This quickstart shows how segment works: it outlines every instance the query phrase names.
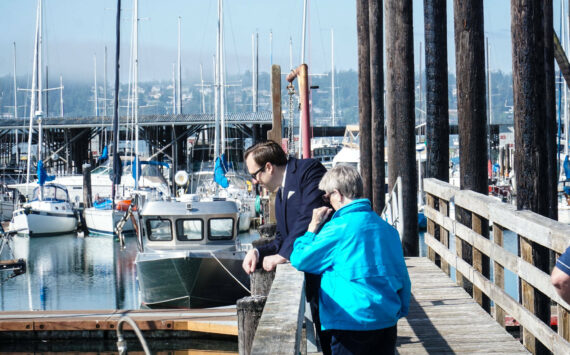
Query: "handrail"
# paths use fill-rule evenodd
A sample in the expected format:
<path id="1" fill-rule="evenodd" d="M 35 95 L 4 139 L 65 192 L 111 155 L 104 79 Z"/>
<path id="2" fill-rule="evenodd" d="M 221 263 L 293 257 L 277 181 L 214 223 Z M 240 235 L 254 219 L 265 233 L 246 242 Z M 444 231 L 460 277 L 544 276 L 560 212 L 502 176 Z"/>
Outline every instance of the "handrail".
<path id="1" fill-rule="evenodd" d="M 384 208 L 381 213 L 381 217 L 398 230 L 400 237 L 403 235 L 403 222 L 400 217 L 403 216 L 403 204 L 399 201 L 402 201 L 402 189 L 401 187 L 402 183 L 401 178 L 402 177 L 398 176 L 396 182 L 393 187 L 388 197 Z"/>
<path id="2" fill-rule="evenodd" d="M 515 207 L 501 202 L 488 196 L 470 191 L 463 190 L 436 179 L 423 179 L 427 203 L 424 212 L 428 220 L 428 230 L 425 236 L 429 257 L 434 261 L 441 258 L 441 267 L 449 274 L 449 267 L 455 268 L 458 280 L 462 277 L 468 280 L 495 303 L 495 319 L 504 326 L 504 313 L 511 315 L 530 333 L 553 353 L 570 353 L 569 333 L 570 327 L 569 315 L 570 305 L 561 299 L 551 284 L 549 275 L 521 257 L 510 252 L 503 248 L 502 239 L 504 231 L 509 230 L 517 234 L 522 243 L 534 242 L 549 249 L 559 255 L 570 245 L 570 226 L 558 222 L 529 211 L 517 211 Z M 530 310 L 505 292 L 503 279 L 504 269 L 510 270 L 523 282 L 544 294 L 558 305 L 558 334 L 553 330 Z M 452 204 L 471 213 L 474 220 L 482 221 L 486 220 L 493 229 L 493 241 L 489 240 L 477 231 L 460 223 L 448 214 Z M 495 280 L 492 281 L 481 273 L 479 265 L 472 265 L 462 258 L 460 251 L 462 242 L 473 246 L 473 260 L 476 254 L 487 256 L 494 269 Z M 449 250 L 449 237 L 455 237 L 456 250 Z"/>
<path id="3" fill-rule="evenodd" d="M 276 273 L 260 319 L 256 331 L 251 350 L 251 354 L 269 354 L 273 355 L 286 354 L 298 354 L 303 344 L 302 332 L 305 308 L 304 285 L 304 274 L 296 270 L 290 263 L 277 265 Z"/>

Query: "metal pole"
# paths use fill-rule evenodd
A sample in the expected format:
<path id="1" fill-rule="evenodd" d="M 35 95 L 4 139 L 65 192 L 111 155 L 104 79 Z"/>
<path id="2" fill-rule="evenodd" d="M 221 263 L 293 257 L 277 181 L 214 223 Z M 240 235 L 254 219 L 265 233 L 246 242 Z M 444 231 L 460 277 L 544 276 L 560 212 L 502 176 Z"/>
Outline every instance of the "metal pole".
<path id="1" fill-rule="evenodd" d="M 177 105 L 177 109 L 176 113 L 181 115 L 182 111 L 181 94 L 181 18 L 179 15 L 178 20 L 178 51 L 177 78 L 177 101 L 176 99 Z"/>

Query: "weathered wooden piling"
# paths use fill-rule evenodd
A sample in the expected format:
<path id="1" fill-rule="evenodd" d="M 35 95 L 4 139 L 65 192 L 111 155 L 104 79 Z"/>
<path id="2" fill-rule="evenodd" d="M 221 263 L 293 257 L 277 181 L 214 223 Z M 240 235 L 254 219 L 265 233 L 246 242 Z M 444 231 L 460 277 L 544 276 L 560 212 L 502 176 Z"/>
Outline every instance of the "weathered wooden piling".
<path id="1" fill-rule="evenodd" d="M 250 354 L 256 330 L 264 308 L 267 298 L 266 296 L 249 296 L 238 300 L 236 304 L 238 321 L 238 350 L 240 355 Z"/>
<path id="2" fill-rule="evenodd" d="M 371 63 L 369 17 L 369 9 L 368 0 L 357 0 L 356 4 L 357 12 L 358 61 L 358 89 L 359 123 L 360 127 L 359 134 L 360 158 L 360 171 L 363 182 L 363 196 L 368 199 L 372 200 L 372 191 L 371 184 L 372 180 L 371 125 L 372 108 L 371 103 L 371 68 L 370 70 Z"/>
<path id="3" fill-rule="evenodd" d="M 446 0 L 424 0 L 425 53 L 426 91 L 426 130 L 427 152 L 426 177 L 432 177 L 444 181 L 449 181 L 449 128 L 447 50 L 447 29 Z"/>
<path id="4" fill-rule="evenodd" d="M 517 191 L 517 210 L 530 210 L 544 216 L 549 216 L 549 186 L 550 182 L 548 174 L 549 162 L 547 143 L 548 119 L 546 104 L 547 100 L 546 75 L 545 23 L 549 21 L 551 27 L 552 19 L 546 20 L 545 16 L 552 17 L 551 12 L 546 16 L 542 2 L 529 2 L 521 0 L 511 0 L 511 17 L 513 72 L 515 147 L 514 157 Z M 522 303 L 531 310 L 544 322 L 550 322 L 550 300 L 526 281 L 521 281 Z M 548 249 L 530 240 L 520 237 L 520 254 L 523 259 L 549 274 L 549 254 Z M 534 353 L 548 353 L 545 347 L 529 332 L 525 329 L 523 333 L 523 344 Z"/>
<path id="5" fill-rule="evenodd" d="M 372 203 L 374 211 L 380 214 L 384 208 L 385 204 L 385 194 L 384 139 L 384 85 L 383 62 L 383 13 L 380 0 L 369 0 L 369 25 L 370 47 L 370 83 L 371 105 L 371 183 L 371 191 Z"/>
<path id="6" fill-rule="evenodd" d="M 260 319 L 275 276 L 275 270 L 268 272 L 258 267 L 251 276 L 250 283 L 251 296 L 245 297 L 237 301 L 236 305 L 238 318 L 238 347 L 240 355 L 250 354 L 258 323 Z M 259 227 L 260 238 L 251 242 L 254 248 L 270 242 L 275 236 L 276 224 L 266 224 Z"/>
<path id="7" fill-rule="evenodd" d="M 413 36 L 412 5 L 412 0 L 385 0 L 386 35 L 386 63 L 387 71 L 386 84 L 387 100 L 386 104 L 387 112 L 388 157 L 389 173 L 389 187 L 391 191 L 399 175 L 402 180 L 402 195 L 403 215 L 401 216 L 403 224 L 402 242 L 405 256 L 418 256 L 419 252 L 417 213 L 417 199 L 418 177 L 416 165 L 415 136 L 415 113 Z"/>
<path id="8" fill-rule="evenodd" d="M 454 0 L 454 18 L 456 57 L 458 122 L 459 128 L 460 158 L 460 188 L 488 194 L 488 187 L 487 164 L 488 160 L 487 139 L 486 91 L 485 59 L 483 13 L 483 0 L 467 1 Z M 475 250 L 468 244 L 458 240 L 462 244 L 462 257 L 470 263 L 479 262 L 482 274 L 489 278 L 490 270 L 490 263 L 488 257 Z M 479 216 L 466 212 L 459 208 L 455 210 L 459 221 L 469 227 L 474 227 L 473 223 L 479 222 Z M 474 297 L 481 300 L 481 305 L 490 312 L 490 301 L 479 289 L 473 288 Z M 477 227 L 485 238 L 489 238 L 488 223 L 484 220 Z M 471 283 L 464 279 L 466 289 L 470 291 Z"/>
<path id="9" fill-rule="evenodd" d="M 83 164 L 82 166 L 83 182 L 83 200 L 84 208 L 87 208 L 92 206 L 92 196 L 91 173 L 91 165 L 89 164 Z"/>
<path id="10" fill-rule="evenodd" d="M 555 89 L 554 46 L 553 15 L 553 5 L 552 0 L 545 0 L 542 2 L 544 17 L 543 25 L 544 31 L 544 54 L 545 76 L 545 97 L 546 119 L 546 139 L 547 161 L 548 213 L 547 217 L 556 220 L 558 219 L 558 193 L 557 189 L 558 177 L 557 154 L 557 144 L 556 140 L 557 134 L 556 109 Z"/>

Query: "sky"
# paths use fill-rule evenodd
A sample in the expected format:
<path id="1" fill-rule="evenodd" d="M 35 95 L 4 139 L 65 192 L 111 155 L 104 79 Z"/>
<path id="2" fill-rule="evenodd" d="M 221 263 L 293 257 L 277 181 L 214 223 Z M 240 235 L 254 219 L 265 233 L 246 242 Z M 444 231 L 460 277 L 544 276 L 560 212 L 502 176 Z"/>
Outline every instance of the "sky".
<path id="1" fill-rule="evenodd" d="M 139 0 L 139 81 L 172 80 L 173 66 L 177 60 L 178 17 L 181 17 L 182 80 L 198 80 L 202 64 L 204 80 L 211 81 L 213 76 L 213 58 L 215 54 L 217 26 L 217 0 Z M 107 81 L 112 82 L 115 40 L 116 0 L 44 0 L 44 60 L 44 64 L 49 66 L 50 81 L 62 74 L 64 80 L 94 80 L 96 66 L 98 81 L 103 79 L 105 50 L 107 45 Z M 224 0 L 224 25 L 226 74 L 244 73 L 252 68 L 252 34 L 259 33 L 259 61 L 260 71 L 270 72 L 270 64 L 280 64 L 283 72 L 290 70 L 290 39 L 292 43 L 292 61 L 295 68 L 301 61 L 301 42 L 303 11 L 303 0 Z M 307 35 L 305 50 L 305 60 L 311 73 L 329 73 L 332 67 L 331 44 L 331 29 L 334 34 L 334 70 L 357 70 L 356 4 L 354 0 L 309 0 Z M 13 76 L 14 56 L 14 41 L 16 45 L 16 71 L 18 76 L 30 76 L 33 60 L 33 41 L 35 29 L 37 0 L 0 0 L 0 76 Z M 510 18 L 510 0 L 484 0 L 485 34 L 488 38 L 490 51 L 490 69 L 511 72 Z M 121 28 L 121 81 L 127 81 L 134 0 L 123 0 Z M 423 0 L 414 0 L 414 40 L 416 71 L 419 71 L 419 54 L 420 42 L 424 42 L 423 21 Z M 448 0 L 448 63 L 450 72 L 455 72 L 453 36 L 453 1 Z M 560 12 L 560 0 L 554 0 L 554 26 L 558 31 Z"/>

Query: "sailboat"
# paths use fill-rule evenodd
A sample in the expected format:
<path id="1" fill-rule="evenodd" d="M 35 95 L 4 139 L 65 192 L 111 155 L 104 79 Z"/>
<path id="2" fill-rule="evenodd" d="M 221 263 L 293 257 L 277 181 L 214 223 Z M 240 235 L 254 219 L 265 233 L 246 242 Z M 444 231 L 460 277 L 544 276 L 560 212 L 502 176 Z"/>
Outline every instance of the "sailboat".
<path id="1" fill-rule="evenodd" d="M 92 206 L 85 208 L 84 212 L 85 224 L 90 234 L 115 235 L 115 234 L 133 232 L 134 228 L 131 219 L 126 219 L 119 232 L 116 228 L 118 223 L 127 216 L 124 214 L 129 210 L 132 199 L 122 200 L 116 205 L 116 187 L 121 184 L 123 169 L 123 165 L 118 153 L 119 132 L 118 125 L 118 106 L 119 84 L 119 73 L 118 66 L 120 54 L 120 23 L 118 17 L 116 27 L 117 25 L 115 76 L 115 93 L 113 117 L 113 127 L 112 162 L 109 167 L 109 178 L 111 197 L 108 199 L 96 199 Z M 134 175 L 134 187 L 137 186 L 137 178 L 138 173 L 136 156 L 130 168 L 136 167 L 133 169 Z M 136 29 L 138 25 L 138 11 L 137 2 L 135 1 L 134 25 Z M 134 90 L 135 96 L 137 91 L 137 82 L 135 78 L 135 85 Z M 137 110 L 136 99 L 134 109 Z M 117 10 L 120 15 L 120 7 Z M 138 71 L 135 70 L 135 77 Z"/>
<path id="2" fill-rule="evenodd" d="M 21 208 L 14 211 L 10 227 L 12 231 L 33 236 L 43 236 L 56 235 L 75 231 L 77 226 L 77 219 L 71 205 L 66 187 L 58 184 L 45 184 L 54 178 L 47 175 L 43 165 L 42 156 L 42 110 L 41 105 L 42 101 L 41 44 L 42 0 L 38 0 L 34 49 L 34 60 L 30 114 L 30 125 L 28 141 L 28 153 L 31 145 L 34 119 L 38 122 L 38 156 L 39 160 L 37 165 L 38 185 L 34 190 L 32 199 L 29 203 L 25 203 Z M 30 168 L 30 159 L 27 161 L 27 179 L 29 182 Z"/>

